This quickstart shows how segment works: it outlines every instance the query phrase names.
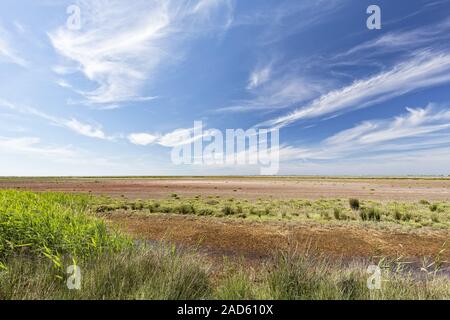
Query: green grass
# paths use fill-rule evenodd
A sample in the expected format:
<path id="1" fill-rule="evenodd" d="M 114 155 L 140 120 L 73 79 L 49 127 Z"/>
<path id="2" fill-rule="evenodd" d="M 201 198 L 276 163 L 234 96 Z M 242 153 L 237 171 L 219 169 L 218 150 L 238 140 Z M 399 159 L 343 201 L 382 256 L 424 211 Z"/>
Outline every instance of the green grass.
<path id="1" fill-rule="evenodd" d="M 327 258 L 301 255 L 294 253 L 283 253 L 278 256 L 275 263 L 269 269 L 266 276 L 266 280 L 269 287 L 269 297 L 273 299 L 294 300 L 333 300 L 406 299 L 448 299 L 450 295 L 450 283 L 448 278 L 433 276 L 418 280 L 418 275 L 382 261 L 380 265 L 385 271 L 382 275 L 382 285 L 381 290 L 368 290 L 367 285 L 368 275 L 366 271 L 367 266 L 363 264 L 352 264 L 348 266 L 341 262 L 330 262 Z M 268 292 L 264 288 L 261 292 Z"/>
<path id="2" fill-rule="evenodd" d="M 111 251 L 119 251 L 131 244 L 128 238 L 118 233 L 108 229 L 104 221 L 88 214 L 92 197 L 80 195 L 67 195 L 60 193 L 50 193 L 38 194 L 29 192 L 7 191 L 0 191 L 0 262 L 15 254 L 26 252 L 47 257 L 56 264 L 64 256 L 70 256 L 76 260 Z"/>
<path id="3" fill-rule="evenodd" d="M 137 200 L 102 198 L 97 198 L 93 209 L 100 214 L 112 214 L 117 211 L 128 211 L 137 214 L 167 213 L 187 215 L 225 217 L 255 220 L 302 221 L 317 221 L 322 222 L 333 221 L 379 223 L 401 225 L 414 228 L 429 227 L 443 229 L 450 229 L 450 203 L 441 201 L 430 204 L 422 200 L 414 203 L 392 201 L 388 202 L 380 202 L 367 200 L 349 199 L 331 199 L 309 200 L 297 199 L 285 200 L 263 199 L 252 201 L 230 198 L 223 198 L 216 196 L 185 198 L 171 195 L 166 199 L 145 201 Z"/>
<path id="4" fill-rule="evenodd" d="M 60 273 L 52 267 L 49 262 L 41 258 L 25 256 L 16 256 L 8 260 L 8 270 L 0 274 L 0 300 L 36 300 L 49 299 L 106 300 L 125 299 L 129 300 L 144 299 L 176 300 L 195 299 L 203 299 L 210 296 L 210 285 L 207 270 L 196 257 L 191 254 L 179 253 L 170 246 L 162 246 L 158 248 L 152 248 L 146 247 L 132 248 L 119 252 L 97 256 L 91 258 L 78 265 L 81 272 L 81 290 L 68 290 L 66 283 L 68 275 Z M 65 267 L 72 264 L 72 260 L 66 260 L 62 262 Z"/>
<path id="5" fill-rule="evenodd" d="M 383 269 L 381 290 L 368 290 L 367 285 L 367 264 L 359 263 L 348 265 L 338 261 L 330 261 L 325 258 L 284 252 L 274 256 L 272 261 L 254 270 L 240 262 L 226 263 L 219 273 L 213 273 L 202 256 L 197 253 L 179 252 L 171 246 L 162 245 L 156 248 L 143 247 L 126 250 L 120 253 L 95 257 L 79 265 L 82 277 L 81 290 L 69 290 L 66 286 L 66 277 L 59 277 L 48 261 L 42 258 L 23 256 L 10 257 L 8 270 L 0 273 L 0 299 L 88 299 L 93 300 L 108 299 L 166 299 L 175 300 L 195 299 L 256 300 L 262 299 L 277 300 L 370 300 L 387 299 L 391 300 L 418 299 L 450 299 L 450 282 L 448 278 L 431 272 L 421 274 L 406 271 L 394 264 L 379 262 Z"/>

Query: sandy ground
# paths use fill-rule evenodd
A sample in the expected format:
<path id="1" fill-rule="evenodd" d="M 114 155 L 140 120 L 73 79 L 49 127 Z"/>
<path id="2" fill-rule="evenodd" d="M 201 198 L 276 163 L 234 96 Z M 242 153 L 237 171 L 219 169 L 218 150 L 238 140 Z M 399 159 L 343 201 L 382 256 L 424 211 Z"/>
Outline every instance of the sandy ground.
<path id="1" fill-rule="evenodd" d="M 190 178 L 116 179 L 31 179 L 22 178 L 18 179 L 0 179 L 0 189 L 18 189 L 40 191 L 89 192 L 114 196 L 119 196 L 123 195 L 129 198 L 165 198 L 171 193 L 176 193 L 182 196 L 209 195 L 217 195 L 229 197 L 253 199 L 260 198 L 281 198 L 285 199 L 296 198 L 312 199 L 325 198 L 345 198 L 354 197 L 362 199 L 412 201 L 423 199 L 432 201 L 441 200 L 450 200 L 450 179 L 374 179 L 310 178 Z"/>

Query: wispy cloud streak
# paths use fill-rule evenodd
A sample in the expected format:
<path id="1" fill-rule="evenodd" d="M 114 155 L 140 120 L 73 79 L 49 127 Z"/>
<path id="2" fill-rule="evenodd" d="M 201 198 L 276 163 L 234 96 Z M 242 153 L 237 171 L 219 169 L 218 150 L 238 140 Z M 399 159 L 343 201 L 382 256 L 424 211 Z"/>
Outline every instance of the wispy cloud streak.
<path id="1" fill-rule="evenodd" d="M 158 0 L 135 0 L 132 4 L 119 0 L 110 1 L 78 1 L 83 17 L 81 30 L 69 30 L 64 26 L 48 34 L 51 42 L 58 53 L 77 65 L 77 69 L 88 79 L 99 85 L 94 91 L 79 92 L 86 98 L 86 102 L 90 104 L 113 104 L 132 101 L 147 101 L 155 97 L 141 96 L 140 91 L 143 85 L 156 77 L 156 71 L 158 67 L 168 60 L 174 61 L 180 58 L 180 50 L 173 50 L 184 39 L 198 35 L 202 26 L 209 25 L 213 14 L 229 13 L 232 8 L 227 0 L 178 1 Z M 56 69 L 66 71 L 72 68 L 64 68 Z"/>
<path id="2" fill-rule="evenodd" d="M 399 152 L 450 147 L 450 109 L 431 104 L 424 108 L 407 108 L 407 113 L 403 114 L 392 119 L 374 120 L 365 121 L 349 129 L 344 130 L 324 140 L 316 146 L 310 147 L 286 147 L 285 160 L 301 159 L 314 161 L 315 160 L 354 159 L 368 157 L 368 156 L 377 157 L 384 154 L 394 154 Z"/>
<path id="3" fill-rule="evenodd" d="M 12 41 L 11 36 L 0 24 L 0 62 L 2 61 L 19 65 L 23 67 L 27 67 L 28 63 L 13 47 L 11 43 Z"/>
<path id="4" fill-rule="evenodd" d="M 116 138 L 105 134 L 100 125 L 96 125 L 82 122 L 74 118 L 66 119 L 67 118 L 56 117 L 40 111 L 38 109 L 27 106 L 20 106 L 0 99 L 0 107 L 6 108 L 20 113 L 29 116 L 34 116 L 48 121 L 50 124 L 68 129 L 80 135 L 92 138 L 100 139 L 105 140 L 113 140 Z"/>
<path id="5" fill-rule="evenodd" d="M 425 51 L 417 54 L 407 61 L 398 64 L 388 71 L 382 72 L 366 79 L 356 81 L 348 86 L 330 92 L 313 101 L 304 107 L 300 108 L 289 114 L 269 121 L 264 124 L 268 125 L 282 127 L 303 119 L 315 118 L 337 114 L 351 110 L 368 107 L 374 105 L 419 89 L 425 88 L 450 82 L 450 54 L 445 52 L 438 52 Z"/>

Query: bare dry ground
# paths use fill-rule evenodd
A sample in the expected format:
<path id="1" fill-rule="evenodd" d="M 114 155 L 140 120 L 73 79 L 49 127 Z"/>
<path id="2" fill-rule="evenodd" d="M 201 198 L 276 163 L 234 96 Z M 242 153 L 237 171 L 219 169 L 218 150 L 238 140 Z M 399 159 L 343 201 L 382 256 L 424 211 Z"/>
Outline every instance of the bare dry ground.
<path id="1" fill-rule="evenodd" d="M 297 198 L 308 199 L 331 198 L 348 198 L 353 197 L 362 199 L 383 200 L 416 201 L 423 199 L 431 201 L 442 200 L 450 200 L 450 179 L 425 179 L 353 178 L 318 178 L 310 177 L 262 178 L 242 178 L 244 177 L 228 178 L 214 178 L 83 178 L 28 178 L 0 179 L 0 189 L 19 189 L 36 191 L 89 192 L 114 196 L 119 196 L 123 195 L 131 199 L 163 198 L 172 193 L 176 193 L 182 196 L 209 195 L 216 195 L 229 197 L 253 199 L 262 198 L 287 199 Z"/>

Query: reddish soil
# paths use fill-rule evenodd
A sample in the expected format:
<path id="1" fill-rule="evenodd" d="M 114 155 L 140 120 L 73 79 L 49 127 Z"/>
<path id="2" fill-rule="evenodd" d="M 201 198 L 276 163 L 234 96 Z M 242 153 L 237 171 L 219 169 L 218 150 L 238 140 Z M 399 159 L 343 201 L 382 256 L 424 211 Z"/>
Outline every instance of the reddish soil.
<path id="1" fill-rule="evenodd" d="M 36 191 L 91 192 L 95 194 L 103 194 L 117 197 L 123 195 L 129 198 L 161 198 L 166 197 L 171 193 L 176 193 L 182 196 L 209 195 L 217 195 L 230 197 L 254 199 L 259 198 L 302 198 L 307 199 L 330 198 L 345 198 L 354 197 L 362 199 L 412 201 L 423 199 L 432 201 L 441 200 L 450 200 L 450 179 L 362 179 L 326 178 L 129 178 L 112 179 L 92 178 L 50 178 L 46 179 L 28 178 L 18 178 L 16 179 L 0 179 L 0 189 L 20 189 Z"/>

